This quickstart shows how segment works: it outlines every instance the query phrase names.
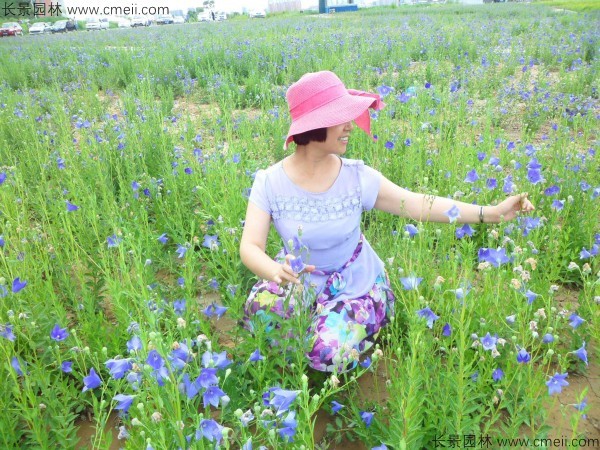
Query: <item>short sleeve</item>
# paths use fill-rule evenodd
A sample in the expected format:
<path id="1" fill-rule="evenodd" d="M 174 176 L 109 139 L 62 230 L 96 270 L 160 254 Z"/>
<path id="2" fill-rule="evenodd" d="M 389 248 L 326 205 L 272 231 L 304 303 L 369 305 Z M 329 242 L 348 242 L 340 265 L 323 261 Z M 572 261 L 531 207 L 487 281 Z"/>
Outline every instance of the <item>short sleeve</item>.
<path id="1" fill-rule="evenodd" d="M 379 191 L 381 182 L 382 174 L 378 171 L 366 165 L 361 161 L 357 166 L 359 181 L 361 189 L 361 198 L 363 210 L 370 210 L 374 207 Z"/>
<path id="2" fill-rule="evenodd" d="M 271 214 L 270 202 L 267 193 L 267 175 L 265 170 L 258 170 L 255 177 L 251 190 L 249 197 L 249 200 L 261 209 L 267 213 Z"/>

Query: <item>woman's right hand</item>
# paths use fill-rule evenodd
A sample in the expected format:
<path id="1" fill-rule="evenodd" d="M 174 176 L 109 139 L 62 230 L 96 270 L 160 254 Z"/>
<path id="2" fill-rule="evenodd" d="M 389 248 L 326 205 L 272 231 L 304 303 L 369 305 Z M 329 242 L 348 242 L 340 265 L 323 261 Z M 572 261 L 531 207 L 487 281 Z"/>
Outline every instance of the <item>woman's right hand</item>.
<path id="1" fill-rule="evenodd" d="M 288 283 L 301 284 L 299 277 L 301 273 L 309 273 L 315 270 L 315 265 L 305 265 L 304 269 L 299 273 L 294 272 L 291 266 L 291 261 L 296 257 L 288 253 L 285 258 L 286 262 L 282 264 L 278 264 L 278 267 L 271 280 L 279 284 Z"/>

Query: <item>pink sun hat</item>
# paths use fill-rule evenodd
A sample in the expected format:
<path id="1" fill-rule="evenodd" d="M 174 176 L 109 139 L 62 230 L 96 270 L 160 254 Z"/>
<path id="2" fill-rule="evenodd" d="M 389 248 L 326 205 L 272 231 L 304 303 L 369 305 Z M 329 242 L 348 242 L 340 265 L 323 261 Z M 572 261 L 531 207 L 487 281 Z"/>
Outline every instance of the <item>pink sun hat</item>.
<path id="1" fill-rule="evenodd" d="M 339 125 L 353 120 L 358 127 L 364 130 L 367 134 L 371 136 L 369 107 L 380 111 L 385 105 L 378 94 L 370 93 L 346 88 L 337 75 L 329 71 L 321 71 L 303 75 L 298 81 L 290 86 L 286 95 L 292 122 L 284 144 L 284 150 L 293 140 L 293 136 L 311 130 Z"/>

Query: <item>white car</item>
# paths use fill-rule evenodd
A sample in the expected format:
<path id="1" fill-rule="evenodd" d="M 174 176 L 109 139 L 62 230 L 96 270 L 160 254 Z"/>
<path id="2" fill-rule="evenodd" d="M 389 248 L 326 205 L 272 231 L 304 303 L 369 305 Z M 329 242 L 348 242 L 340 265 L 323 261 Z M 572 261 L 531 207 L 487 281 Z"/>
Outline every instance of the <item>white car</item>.
<path id="1" fill-rule="evenodd" d="M 174 23 L 173 16 L 170 14 L 161 14 L 163 15 L 158 15 L 156 19 L 156 25 L 172 24 Z"/>
<path id="2" fill-rule="evenodd" d="M 150 18 L 145 16 L 138 15 L 134 15 L 131 19 L 131 27 L 146 26 L 144 27 L 150 26 L 151 22 Z"/>
<path id="3" fill-rule="evenodd" d="M 249 17 L 252 18 L 266 18 L 266 14 L 265 11 L 259 10 L 254 10 L 249 13 Z"/>
<path id="4" fill-rule="evenodd" d="M 51 29 L 51 24 L 44 22 L 35 22 L 29 29 L 29 34 L 42 34 L 51 32 L 50 27 Z"/>
<path id="5" fill-rule="evenodd" d="M 96 18 L 91 18 L 87 20 L 86 25 L 86 30 L 100 30 L 107 29 L 109 28 L 109 24 L 108 20 L 104 18 L 100 19 Z"/>
<path id="6" fill-rule="evenodd" d="M 177 15 L 175 16 L 173 16 L 173 23 L 176 24 L 181 24 L 185 23 L 185 19 L 183 16 Z"/>

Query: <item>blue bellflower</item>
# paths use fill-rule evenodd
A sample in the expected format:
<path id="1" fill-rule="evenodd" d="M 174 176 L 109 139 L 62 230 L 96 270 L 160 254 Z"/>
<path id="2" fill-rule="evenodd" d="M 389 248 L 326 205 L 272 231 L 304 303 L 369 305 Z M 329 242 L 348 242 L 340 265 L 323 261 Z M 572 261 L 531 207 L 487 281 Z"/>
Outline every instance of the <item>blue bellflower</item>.
<path id="1" fill-rule="evenodd" d="M 98 387 L 103 383 L 97 374 L 93 366 L 90 370 L 89 375 L 83 378 L 84 387 L 81 392 L 84 392 L 88 390 L 94 389 Z"/>
<path id="2" fill-rule="evenodd" d="M 65 340 L 67 338 L 69 334 L 66 327 L 61 329 L 59 325 L 57 323 L 52 330 L 50 334 L 51 339 L 58 342 Z"/>
<path id="3" fill-rule="evenodd" d="M 548 387 L 548 391 L 549 395 L 559 394 L 562 392 L 562 388 L 567 386 L 570 384 L 566 380 L 568 373 L 564 372 L 566 373 L 561 374 L 557 373 L 549 379 L 546 383 Z"/>
<path id="4" fill-rule="evenodd" d="M 430 329 L 431 328 L 433 327 L 433 323 L 440 318 L 428 307 L 426 307 L 416 312 L 418 316 L 427 320 L 427 325 Z"/>

